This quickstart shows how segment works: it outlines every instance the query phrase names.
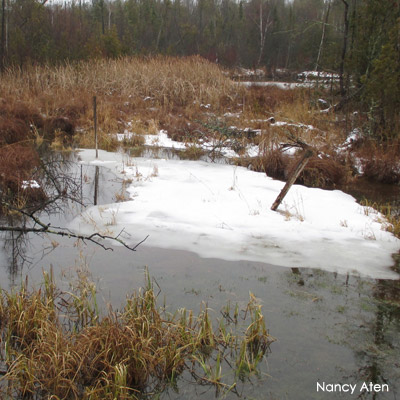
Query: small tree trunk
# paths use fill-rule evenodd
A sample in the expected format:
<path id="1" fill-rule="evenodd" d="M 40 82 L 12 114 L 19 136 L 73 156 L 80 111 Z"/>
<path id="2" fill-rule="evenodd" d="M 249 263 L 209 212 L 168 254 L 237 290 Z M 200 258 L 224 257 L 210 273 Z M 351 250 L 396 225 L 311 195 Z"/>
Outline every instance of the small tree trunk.
<path id="1" fill-rule="evenodd" d="M 315 70 L 318 71 L 320 70 L 320 62 L 322 54 L 323 48 L 324 43 L 326 34 L 326 28 L 328 21 L 330 10 L 331 4 L 329 1 L 327 8 L 323 24 L 323 28 L 322 33 L 320 45 L 319 47 L 318 54 L 316 62 Z"/>
<path id="2" fill-rule="evenodd" d="M 260 4 L 260 8 L 259 13 L 260 13 L 259 20 L 260 39 L 260 43 L 259 56 L 257 62 L 257 67 L 260 66 L 264 51 L 265 43 L 268 30 L 272 23 L 270 20 L 271 11 L 269 11 L 267 19 L 264 26 L 263 17 L 263 4 L 261 0 Z"/>
<path id="3" fill-rule="evenodd" d="M 276 211 L 279 206 L 283 200 L 289 190 L 305 167 L 313 153 L 313 152 L 310 148 L 306 148 L 304 152 L 302 157 L 296 167 L 290 175 L 284 187 L 276 199 L 271 208 L 272 211 Z"/>
<path id="4" fill-rule="evenodd" d="M 6 0 L 2 0 L 2 9 L 1 30 L 1 38 L 0 59 L 0 71 L 1 73 L 4 69 L 5 65 L 5 53 L 6 41 L 5 16 L 5 4 Z"/>
<path id="5" fill-rule="evenodd" d="M 347 1 L 345 0 L 341 0 L 344 4 L 345 8 L 344 13 L 344 30 L 343 43 L 341 59 L 339 71 L 340 92 L 342 97 L 346 96 L 345 95 L 344 80 L 343 74 L 344 76 L 344 65 L 347 48 L 348 34 L 349 26 L 348 15 L 349 5 Z"/>

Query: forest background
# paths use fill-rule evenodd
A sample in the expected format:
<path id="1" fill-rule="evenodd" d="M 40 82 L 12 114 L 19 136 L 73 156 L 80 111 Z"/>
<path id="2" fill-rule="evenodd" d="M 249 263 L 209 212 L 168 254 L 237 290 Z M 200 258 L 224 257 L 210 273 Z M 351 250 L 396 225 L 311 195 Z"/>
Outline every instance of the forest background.
<path id="1" fill-rule="evenodd" d="M 2 0 L 0 61 L 2 69 L 12 65 L 23 69 L 29 65 L 40 63 L 54 64 L 94 58 L 161 54 L 179 56 L 198 54 L 223 66 L 264 67 L 270 76 L 279 75 L 282 71 L 321 70 L 340 73 L 340 93 L 342 97 L 355 95 L 372 117 L 375 125 L 370 132 L 375 135 L 396 137 L 398 133 L 400 90 L 400 59 L 399 0 L 248 0 L 120 0 L 108 1 L 104 0 L 60 2 L 45 0 Z"/>

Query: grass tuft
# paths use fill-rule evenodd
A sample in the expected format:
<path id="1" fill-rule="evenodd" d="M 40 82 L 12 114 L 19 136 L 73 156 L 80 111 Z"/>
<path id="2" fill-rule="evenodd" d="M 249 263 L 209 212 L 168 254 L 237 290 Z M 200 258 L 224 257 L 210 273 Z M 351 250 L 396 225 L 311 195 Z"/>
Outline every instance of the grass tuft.
<path id="1" fill-rule="evenodd" d="M 217 321 L 218 328 L 214 330 L 210 310 L 206 306 L 196 318 L 192 312 L 182 309 L 171 315 L 159 308 L 150 278 L 147 274 L 146 285 L 127 298 L 125 306 L 121 312 L 110 311 L 104 316 L 100 315 L 96 300 L 96 288 L 84 271 L 80 271 L 69 292 L 58 290 L 51 271 L 44 274 L 41 288 L 29 290 L 26 281 L 18 291 L 1 291 L 0 302 L 1 339 L 3 344 L 1 355 L 7 366 L 7 374 L 1 379 L 7 383 L 0 386 L 3 398 L 17 398 L 110 399 L 137 399 L 143 394 L 158 393 L 170 385 L 176 385 L 177 380 L 184 371 L 188 371 L 197 382 L 215 385 L 218 390 L 235 390 L 234 376 L 254 373 L 273 339 L 268 335 L 260 307 L 252 294 L 245 316 L 249 315 L 252 321 L 241 336 L 233 331 L 229 319 Z M 229 385 L 222 382 L 223 372 L 232 371 Z M 237 365 L 238 374 L 231 370 L 232 365 Z"/>

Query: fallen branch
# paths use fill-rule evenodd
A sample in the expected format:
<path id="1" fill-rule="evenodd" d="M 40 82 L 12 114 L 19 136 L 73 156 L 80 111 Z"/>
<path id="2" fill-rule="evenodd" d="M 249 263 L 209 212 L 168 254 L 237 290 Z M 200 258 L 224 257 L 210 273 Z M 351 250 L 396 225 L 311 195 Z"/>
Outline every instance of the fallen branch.
<path id="1" fill-rule="evenodd" d="M 294 143 L 285 145 L 283 147 L 299 147 L 303 149 L 303 155 L 294 169 L 289 176 L 287 181 L 285 185 L 274 202 L 271 208 L 272 211 L 276 211 L 279 206 L 283 200 L 289 190 L 305 167 L 309 160 L 314 154 L 314 150 L 307 144 L 300 139 L 296 137 L 291 133 L 289 131 L 288 135 L 289 139 Z"/>

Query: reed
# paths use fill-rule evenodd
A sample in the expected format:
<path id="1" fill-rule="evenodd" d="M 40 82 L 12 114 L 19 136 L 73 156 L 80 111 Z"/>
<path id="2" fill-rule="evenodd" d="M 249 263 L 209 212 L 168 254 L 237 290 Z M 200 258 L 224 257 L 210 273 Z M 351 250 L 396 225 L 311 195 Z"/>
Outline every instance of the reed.
<path id="1" fill-rule="evenodd" d="M 64 105 L 64 111 L 83 113 L 89 108 L 87 102 L 93 94 L 104 97 L 119 97 L 130 100 L 126 107 L 137 105 L 141 102 L 146 101 L 168 108 L 175 105 L 180 106 L 192 105 L 195 101 L 199 103 L 218 105 L 222 95 L 232 96 L 235 85 L 223 75 L 219 67 L 199 57 L 179 58 L 158 56 L 149 58 L 142 57 L 84 61 L 57 67 L 47 66 L 37 66 L 22 70 L 12 68 L 4 73 L 0 86 L 3 96 L 11 96 L 27 101 L 33 96 L 41 101 L 42 106 L 47 106 L 48 110 L 54 112 L 54 106 L 58 104 Z M 75 97 L 74 107 L 67 107 Z"/>
<path id="2" fill-rule="evenodd" d="M 266 350 L 273 340 L 266 330 L 260 307 L 252 295 L 246 313 L 251 319 L 250 326 L 240 326 L 242 334 L 236 332 L 228 320 L 217 321 L 215 330 L 209 308 L 204 306 L 198 317 L 183 308 L 169 315 L 159 307 L 150 276 L 146 276 L 146 285 L 128 297 L 121 312 L 108 311 L 104 316 L 97 309 L 96 290 L 86 273 L 80 272 L 68 291 L 58 290 L 51 271 L 44 274 L 42 285 L 37 289 L 28 290 L 28 283 L 24 282 L 18 290 L 10 292 L 2 291 L 0 298 L 0 313 L 2 346 L 1 355 L 8 369 L 0 389 L 3 398 L 17 398 L 110 399 L 136 399 L 145 394 L 161 393 L 167 386 L 175 385 L 183 372 L 188 371 L 197 382 L 215 385 L 220 390 L 234 390 L 236 373 L 229 366 L 238 365 L 241 375 L 254 373 Z M 222 381 L 231 369 L 229 385 Z M 243 359 L 243 345 L 246 349 L 246 355 Z"/>
<path id="3" fill-rule="evenodd" d="M 398 238 L 400 238 L 400 216 L 398 212 L 396 207 L 389 203 L 385 203 L 371 202 L 366 199 L 364 199 L 360 202 L 363 207 L 364 213 L 366 215 L 376 215 L 376 221 L 382 224 L 382 229 L 386 231 L 390 232 Z"/>

